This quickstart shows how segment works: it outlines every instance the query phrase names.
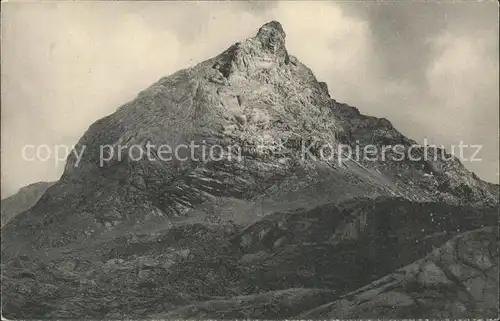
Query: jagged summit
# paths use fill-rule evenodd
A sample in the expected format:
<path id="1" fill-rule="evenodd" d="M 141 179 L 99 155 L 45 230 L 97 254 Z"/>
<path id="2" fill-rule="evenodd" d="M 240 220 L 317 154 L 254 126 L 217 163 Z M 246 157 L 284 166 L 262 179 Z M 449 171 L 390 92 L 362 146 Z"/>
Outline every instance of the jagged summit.
<path id="1" fill-rule="evenodd" d="M 274 32 L 279 33 L 282 38 L 283 38 L 287 37 L 280 22 L 273 20 L 261 26 L 258 31 L 257 36 L 260 36 L 269 32 Z"/>

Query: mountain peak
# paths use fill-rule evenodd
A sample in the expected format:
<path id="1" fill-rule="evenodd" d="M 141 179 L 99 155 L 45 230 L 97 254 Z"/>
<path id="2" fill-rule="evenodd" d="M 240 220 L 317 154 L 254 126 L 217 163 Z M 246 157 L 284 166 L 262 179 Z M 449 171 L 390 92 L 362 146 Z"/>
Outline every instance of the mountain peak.
<path id="1" fill-rule="evenodd" d="M 262 44 L 264 48 L 273 50 L 275 52 L 281 49 L 285 49 L 285 39 L 286 35 L 280 23 L 276 21 L 272 21 L 263 25 L 259 30 L 256 37 Z"/>
<path id="2" fill-rule="evenodd" d="M 262 26 L 259 30 L 258 34 L 263 30 L 267 29 L 268 30 L 272 29 L 279 32 L 284 36 L 285 36 L 285 33 L 282 26 L 280 22 L 274 20 L 269 22 L 268 22 L 263 25 Z"/>

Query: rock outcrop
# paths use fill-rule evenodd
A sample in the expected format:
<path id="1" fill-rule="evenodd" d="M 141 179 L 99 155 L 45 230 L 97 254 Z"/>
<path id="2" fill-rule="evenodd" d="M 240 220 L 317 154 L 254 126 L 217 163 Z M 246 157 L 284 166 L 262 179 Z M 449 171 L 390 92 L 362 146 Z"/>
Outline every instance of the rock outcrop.
<path id="1" fill-rule="evenodd" d="M 424 258 L 406 266 L 389 275 L 374 282 L 356 291 L 345 295 L 331 303 L 316 308 L 301 315 L 302 319 L 331 318 L 347 319 L 358 318 L 368 318 L 376 315 L 391 318 L 461 318 L 489 318 L 493 319 L 498 317 L 498 256 L 498 230 L 495 226 L 479 229 L 459 234 L 447 242 L 441 247 L 437 248 Z"/>

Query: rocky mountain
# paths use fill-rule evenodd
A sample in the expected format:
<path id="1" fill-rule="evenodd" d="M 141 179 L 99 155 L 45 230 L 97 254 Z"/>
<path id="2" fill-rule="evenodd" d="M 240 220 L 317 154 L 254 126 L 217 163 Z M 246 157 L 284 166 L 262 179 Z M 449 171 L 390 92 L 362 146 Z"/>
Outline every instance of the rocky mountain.
<path id="1" fill-rule="evenodd" d="M 1 225 L 2 227 L 11 219 L 18 214 L 23 212 L 27 210 L 35 204 L 45 192 L 48 188 L 54 184 L 53 182 L 39 182 L 28 185 L 22 188 L 15 194 L 6 198 L 1 200 Z"/>
<path id="2" fill-rule="evenodd" d="M 355 108 L 331 99 L 326 84 L 318 81 L 310 69 L 287 51 L 282 25 L 273 21 L 262 26 L 254 37 L 235 44 L 216 57 L 161 79 L 114 113 L 92 124 L 74 148 L 87 147 L 79 166 L 70 155 L 63 175 L 32 208 L 16 216 L 2 230 L 2 276 L 3 316 L 11 318 L 287 318 L 364 317 L 373 312 L 373 317 L 494 317 L 499 313 L 493 298 L 498 291 L 498 186 L 483 181 L 464 167 L 459 160 L 441 150 L 428 149 L 401 135 L 388 120 L 363 115 Z M 384 151 L 384 157 L 368 158 L 366 146 Z M 179 153 L 165 161 L 165 146 Z"/>

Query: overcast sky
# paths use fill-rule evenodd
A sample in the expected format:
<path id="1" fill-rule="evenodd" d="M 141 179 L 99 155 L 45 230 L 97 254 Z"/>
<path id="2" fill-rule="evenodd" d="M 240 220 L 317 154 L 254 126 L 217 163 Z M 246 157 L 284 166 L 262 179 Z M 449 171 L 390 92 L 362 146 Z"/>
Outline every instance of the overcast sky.
<path id="1" fill-rule="evenodd" d="M 15 3 L 2 3 L 1 54 L 2 115 L 1 160 L 2 198 L 16 192 L 20 187 L 36 181 L 58 179 L 64 165 L 55 166 L 54 160 L 32 162 L 23 160 L 20 149 L 27 144 L 74 145 L 91 123 L 115 110 L 120 105 L 134 98 L 137 93 L 161 77 L 214 56 L 235 42 L 253 36 L 262 24 L 271 20 L 280 20 L 287 35 L 287 46 L 290 53 L 312 68 L 318 79 L 328 83 L 332 98 L 357 107 L 365 114 L 388 118 L 400 131 L 419 142 L 426 138 L 431 142 L 447 146 L 460 143 L 485 145 L 480 154 L 482 162 L 464 162 L 466 166 L 485 180 L 498 182 L 499 75 L 498 6 L 495 1 L 483 3 L 370 3 L 311 1 L 298 2 L 178 2 L 117 2 Z"/>

